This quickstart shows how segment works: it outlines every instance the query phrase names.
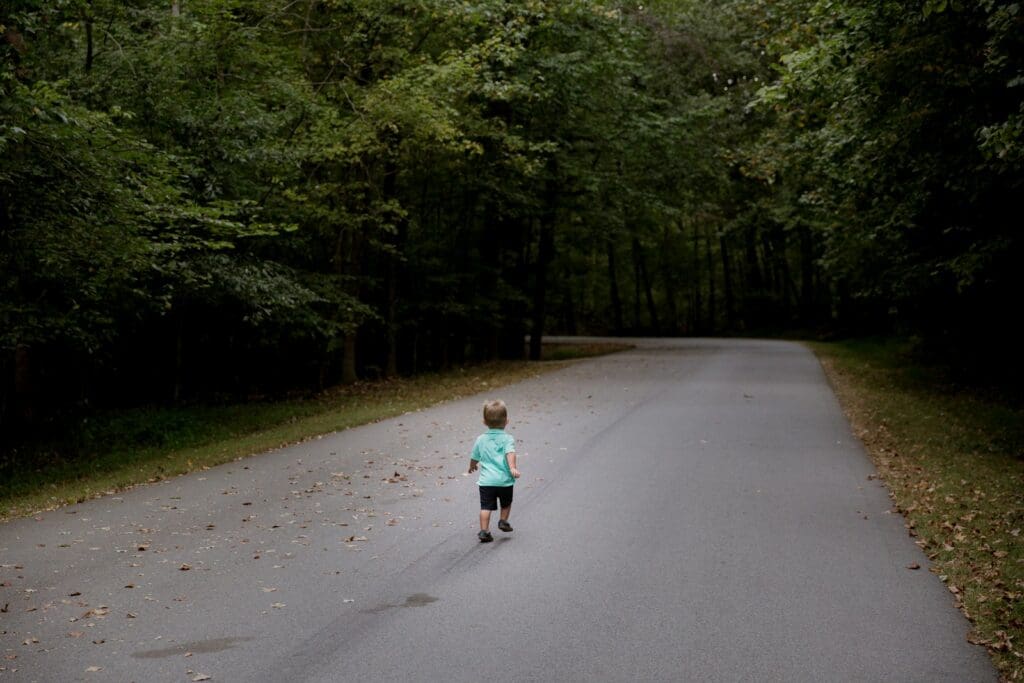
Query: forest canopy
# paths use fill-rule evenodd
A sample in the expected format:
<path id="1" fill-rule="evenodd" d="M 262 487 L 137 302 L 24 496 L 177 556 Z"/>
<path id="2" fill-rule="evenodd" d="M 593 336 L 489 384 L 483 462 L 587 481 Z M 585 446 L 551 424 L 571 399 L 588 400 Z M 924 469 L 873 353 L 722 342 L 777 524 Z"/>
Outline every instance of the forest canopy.
<path id="1" fill-rule="evenodd" d="M 424 0 L 412 3 L 369 0 L 30 0 L 3 3 L 0 20 L 0 429 L 70 410 L 302 390 L 498 357 L 538 354 L 542 333 L 638 335 L 757 334 L 799 329 L 824 334 L 901 333 L 972 371 L 1020 371 L 1013 331 L 1019 309 L 1021 248 L 1019 199 L 1024 175 L 1024 18 L 1016 1 L 658 0 L 645 4 L 587 0 Z"/>

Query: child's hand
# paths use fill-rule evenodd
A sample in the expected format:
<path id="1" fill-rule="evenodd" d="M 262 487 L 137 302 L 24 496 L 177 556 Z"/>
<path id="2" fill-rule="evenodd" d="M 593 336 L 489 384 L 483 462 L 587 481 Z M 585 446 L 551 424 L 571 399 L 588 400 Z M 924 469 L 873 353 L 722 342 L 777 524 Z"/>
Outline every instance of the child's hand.
<path id="1" fill-rule="evenodd" d="M 511 472 L 512 476 L 516 479 L 520 478 L 520 474 L 519 470 L 515 468 L 511 468 Z"/>
<path id="2" fill-rule="evenodd" d="M 470 474 L 474 472 L 478 469 L 478 463 L 475 461 L 471 461 L 468 471 Z"/>

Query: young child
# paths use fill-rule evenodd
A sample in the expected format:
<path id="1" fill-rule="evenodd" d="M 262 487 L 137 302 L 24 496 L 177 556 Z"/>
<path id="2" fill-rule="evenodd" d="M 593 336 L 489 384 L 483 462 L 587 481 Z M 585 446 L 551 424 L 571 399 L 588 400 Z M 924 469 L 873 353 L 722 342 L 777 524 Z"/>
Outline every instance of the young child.
<path id="1" fill-rule="evenodd" d="M 514 531 L 508 521 L 512 502 L 515 479 L 521 477 L 516 465 L 516 454 L 514 450 L 514 438 L 503 431 L 508 422 L 506 405 L 503 401 L 495 400 L 483 403 L 483 422 L 490 429 L 478 437 L 473 448 L 468 472 L 472 473 L 479 468 L 480 473 L 478 482 L 481 502 L 479 541 L 484 542 L 494 541 L 489 529 L 491 512 L 497 509 L 499 500 L 501 509 L 498 527 L 504 533 Z"/>

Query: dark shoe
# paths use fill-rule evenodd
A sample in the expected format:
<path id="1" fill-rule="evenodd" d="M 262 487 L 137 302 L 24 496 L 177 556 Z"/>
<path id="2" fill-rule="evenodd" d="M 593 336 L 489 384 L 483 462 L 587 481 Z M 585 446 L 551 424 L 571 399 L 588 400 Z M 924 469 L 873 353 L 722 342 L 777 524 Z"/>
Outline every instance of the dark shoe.
<path id="1" fill-rule="evenodd" d="M 485 543 L 493 541 L 493 536 L 489 531 L 481 530 L 478 535 L 480 542 Z"/>
<path id="2" fill-rule="evenodd" d="M 498 527 L 501 531 L 506 532 L 513 532 L 513 527 L 505 520 L 499 520 Z"/>

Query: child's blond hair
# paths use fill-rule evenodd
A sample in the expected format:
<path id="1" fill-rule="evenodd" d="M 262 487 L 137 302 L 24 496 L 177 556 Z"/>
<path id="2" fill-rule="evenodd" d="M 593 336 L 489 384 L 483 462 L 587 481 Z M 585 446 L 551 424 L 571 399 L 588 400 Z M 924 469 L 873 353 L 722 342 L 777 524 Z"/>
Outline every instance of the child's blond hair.
<path id="1" fill-rule="evenodd" d="M 483 409 L 483 416 L 485 424 L 490 428 L 495 429 L 502 429 L 507 423 L 507 408 L 505 403 L 500 400 L 492 400 L 484 402 Z"/>

